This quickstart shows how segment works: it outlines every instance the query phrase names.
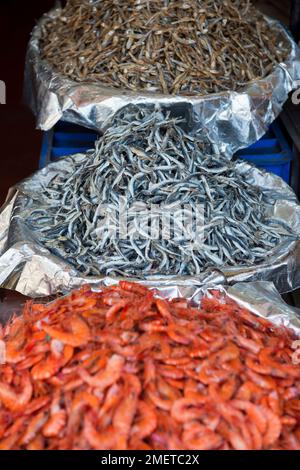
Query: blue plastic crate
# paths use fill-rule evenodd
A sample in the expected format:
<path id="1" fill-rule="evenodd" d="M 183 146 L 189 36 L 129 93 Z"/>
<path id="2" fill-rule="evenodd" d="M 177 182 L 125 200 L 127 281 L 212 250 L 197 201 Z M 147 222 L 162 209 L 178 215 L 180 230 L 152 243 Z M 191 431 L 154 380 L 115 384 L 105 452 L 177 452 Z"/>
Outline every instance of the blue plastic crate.
<path id="1" fill-rule="evenodd" d="M 40 158 L 39 167 L 44 168 L 48 163 L 57 161 L 58 160 L 65 156 L 86 151 L 93 148 L 95 142 L 99 136 L 95 131 L 73 124 L 60 121 L 52 130 L 44 133 Z"/>
<path id="2" fill-rule="evenodd" d="M 276 120 L 271 126 L 268 132 L 257 142 L 251 146 L 238 152 L 237 157 L 248 161 L 260 168 L 262 168 L 279 176 L 288 183 L 290 183 L 292 161 L 293 157 L 292 151 L 283 133 L 279 120 Z M 95 140 L 100 136 L 96 132 L 76 125 L 60 121 L 51 131 L 44 133 L 43 142 L 40 160 L 40 168 L 42 168 L 50 162 L 56 161 L 61 158 L 68 155 L 84 151 L 93 148 Z"/>

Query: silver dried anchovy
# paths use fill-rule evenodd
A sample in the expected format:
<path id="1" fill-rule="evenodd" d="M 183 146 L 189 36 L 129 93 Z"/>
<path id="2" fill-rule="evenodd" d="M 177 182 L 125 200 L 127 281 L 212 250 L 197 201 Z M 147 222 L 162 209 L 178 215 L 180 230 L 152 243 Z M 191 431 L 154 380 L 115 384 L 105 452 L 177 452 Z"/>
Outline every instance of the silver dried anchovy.
<path id="1" fill-rule="evenodd" d="M 43 190 L 43 204 L 48 208 L 42 211 L 34 210 L 27 219 L 27 223 L 35 230 L 45 246 L 86 275 L 135 275 L 141 277 L 152 275 L 196 275 L 208 267 L 260 264 L 285 236 L 293 236 L 291 229 L 280 220 L 269 218 L 267 214 L 274 201 L 270 193 L 250 184 L 238 173 L 238 163 L 221 157 L 208 155 L 208 144 L 183 132 L 180 121 L 159 109 L 148 109 L 129 105 L 117 114 L 112 125 L 96 143 L 94 150 L 87 153 L 84 163 L 77 163 L 73 175 L 58 174 Z M 101 211 L 105 204 L 119 212 L 120 197 L 126 197 L 129 208 L 143 204 L 158 204 L 166 210 L 174 204 L 188 204 L 190 208 L 200 204 L 204 209 L 205 227 L 203 245 L 193 249 L 187 239 L 156 239 L 147 233 L 142 237 L 111 237 L 104 227 L 105 215 Z"/>
<path id="2" fill-rule="evenodd" d="M 260 13 L 251 4 L 249 0 L 117 0 L 68 0 L 66 5 L 56 18 L 50 17 L 44 22 L 41 40 L 41 54 L 55 70 L 78 82 L 87 81 L 96 81 L 109 86 L 137 91 L 141 90 L 169 94 L 206 94 L 228 90 L 237 90 L 249 82 L 265 77 L 272 72 L 274 66 L 284 61 L 289 55 L 290 45 L 277 34 Z"/>

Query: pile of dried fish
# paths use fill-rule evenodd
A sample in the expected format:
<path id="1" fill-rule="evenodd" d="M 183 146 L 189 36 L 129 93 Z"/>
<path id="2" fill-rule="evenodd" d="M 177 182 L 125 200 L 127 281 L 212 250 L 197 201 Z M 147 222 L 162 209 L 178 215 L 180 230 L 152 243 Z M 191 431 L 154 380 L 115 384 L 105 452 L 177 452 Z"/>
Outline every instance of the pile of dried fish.
<path id="1" fill-rule="evenodd" d="M 204 144 L 182 130 L 179 120 L 171 117 L 160 109 L 150 110 L 129 106 L 118 113 L 112 125 L 97 143 L 95 149 L 76 165 L 73 174 L 58 173 L 44 188 L 40 196 L 43 209 L 38 205 L 31 208 L 26 217 L 26 222 L 36 233 L 40 241 L 54 253 L 70 263 L 86 275 L 127 275 L 148 276 L 156 274 L 169 275 L 197 275 L 208 266 L 241 265 L 258 264 L 287 236 L 292 236 L 290 227 L 281 221 L 267 216 L 274 203 L 274 196 L 267 191 L 263 191 L 247 182 L 247 176 L 242 179 L 238 169 L 240 163 L 227 161 L 220 156 L 206 156 Z M 166 221 L 160 217 L 158 235 L 149 229 L 159 212 L 163 216 L 170 214 L 170 236 L 165 236 Z M 178 216 L 193 214 L 191 231 L 177 230 Z M 122 205 L 126 216 L 126 231 L 120 232 Z M 199 206 L 201 211 L 200 225 L 195 226 L 195 215 Z M 14 217 L 24 217 L 23 213 Z"/>
<path id="2" fill-rule="evenodd" d="M 137 284 L 122 282 L 97 293 L 85 287 L 48 305 L 27 304 L 21 317 L 16 318 L 0 331 L 0 343 L 3 354 L 0 369 L 0 450 L 65 450 L 69 449 L 164 450 L 261 450 L 300 450 L 300 367 L 295 354 L 296 336 L 285 327 L 278 327 L 240 307 L 225 297 L 202 300 L 201 309 L 192 307 L 186 299 L 163 300 L 147 289 Z"/>
<path id="3" fill-rule="evenodd" d="M 285 61 L 290 51 L 290 46 L 276 36 L 266 20 L 251 4 L 249 0 L 187 0 L 183 2 L 175 0 L 121 0 L 117 2 L 110 0 L 68 0 L 66 7 L 55 18 L 50 17 L 44 22 L 42 30 L 41 47 L 42 58 L 47 60 L 55 70 L 76 81 L 98 81 L 111 87 L 158 92 L 169 94 L 203 94 L 238 89 L 250 81 L 267 76 L 276 64 Z"/>

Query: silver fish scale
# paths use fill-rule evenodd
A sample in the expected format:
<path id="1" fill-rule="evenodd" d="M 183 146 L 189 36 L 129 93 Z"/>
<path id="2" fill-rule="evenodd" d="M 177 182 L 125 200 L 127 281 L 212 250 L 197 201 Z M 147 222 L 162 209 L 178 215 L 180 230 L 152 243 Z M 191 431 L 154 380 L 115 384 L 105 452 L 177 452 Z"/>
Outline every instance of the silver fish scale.
<path id="1" fill-rule="evenodd" d="M 268 222 L 267 208 L 274 204 L 271 195 L 248 183 L 238 172 L 236 162 L 229 162 L 221 155 L 209 155 L 209 145 L 186 134 L 180 126 L 181 121 L 170 117 L 168 113 L 156 108 L 151 110 L 130 105 L 117 114 L 111 126 L 96 143 L 94 151 L 89 151 L 84 162 L 79 164 L 72 176 L 58 175 L 45 188 L 43 197 L 48 207 L 47 212 L 33 211 L 27 219 L 28 224 L 38 232 L 44 244 L 55 254 L 63 258 L 85 275 L 147 276 L 157 274 L 196 275 L 208 267 L 239 266 L 261 263 L 273 248 L 281 242 L 283 237 L 293 237 L 292 230 L 274 218 Z M 127 238 L 113 237 L 105 230 L 103 223 L 107 214 L 103 210 L 104 204 L 118 213 L 120 197 L 126 197 L 129 211 L 139 204 L 159 204 L 167 210 L 179 204 L 186 204 L 193 208 L 202 203 L 204 211 L 203 245 L 191 248 L 189 240 L 163 237 L 153 238 L 147 231 L 147 223 L 139 228 L 139 238 L 130 232 Z"/>

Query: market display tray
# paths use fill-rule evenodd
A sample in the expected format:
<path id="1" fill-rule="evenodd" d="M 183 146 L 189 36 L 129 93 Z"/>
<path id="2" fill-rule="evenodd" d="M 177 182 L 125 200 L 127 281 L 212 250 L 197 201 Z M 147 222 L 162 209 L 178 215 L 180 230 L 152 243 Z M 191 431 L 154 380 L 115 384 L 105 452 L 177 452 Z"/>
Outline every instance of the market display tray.
<path id="1" fill-rule="evenodd" d="M 284 134 L 282 124 L 278 118 L 270 127 L 268 132 L 256 143 L 245 149 L 240 150 L 236 155 L 239 158 L 248 161 L 261 168 L 280 176 L 286 183 L 290 184 L 293 158 L 293 152 Z M 86 151 L 94 147 L 94 142 L 100 136 L 95 131 L 73 124 L 61 121 L 56 124 L 52 130 L 44 132 L 39 167 L 44 168 L 48 163 L 56 161 L 68 155 Z"/>

